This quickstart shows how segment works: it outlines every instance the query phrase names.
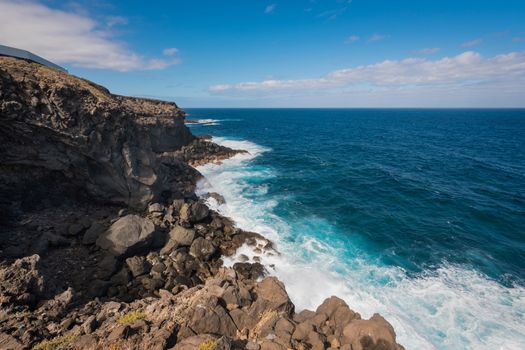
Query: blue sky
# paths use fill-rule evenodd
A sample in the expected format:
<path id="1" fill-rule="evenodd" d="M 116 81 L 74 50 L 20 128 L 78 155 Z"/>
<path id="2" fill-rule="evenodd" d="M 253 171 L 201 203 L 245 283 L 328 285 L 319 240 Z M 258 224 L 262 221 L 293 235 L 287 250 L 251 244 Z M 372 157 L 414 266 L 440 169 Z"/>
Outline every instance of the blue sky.
<path id="1" fill-rule="evenodd" d="M 183 107 L 508 107 L 525 106 L 525 1 L 510 0 L 488 1 L 373 0 L 219 1 L 113 1 L 109 0 L 73 1 L 44 0 L 38 1 L 0 0 L 0 43 L 25 48 L 63 65 L 72 73 L 102 84 L 115 93 L 173 100 Z"/>

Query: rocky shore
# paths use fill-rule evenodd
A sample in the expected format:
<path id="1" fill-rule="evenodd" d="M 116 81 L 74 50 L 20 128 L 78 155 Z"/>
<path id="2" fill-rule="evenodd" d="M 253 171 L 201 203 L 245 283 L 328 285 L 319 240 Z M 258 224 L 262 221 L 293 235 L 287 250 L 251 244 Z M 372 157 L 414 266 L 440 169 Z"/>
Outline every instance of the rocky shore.
<path id="1" fill-rule="evenodd" d="M 394 330 L 379 314 L 365 321 L 342 300 L 334 296 L 326 300 L 314 311 L 296 311 L 282 283 L 272 276 L 256 261 L 237 262 L 232 268 L 223 268 L 222 257 L 232 255 L 244 243 L 266 254 L 277 254 L 271 242 L 258 234 L 238 229 L 232 221 L 211 210 L 194 193 L 196 182 L 202 177 L 193 166 L 220 161 L 241 152 L 217 145 L 204 138 L 195 137 L 184 124 L 185 113 L 174 103 L 113 95 L 106 89 L 88 81 L 26 61 L 0 56 L 0 349 L 197 349 L 201 350 L 226 349 L 275 350 L 284 349 L 372 349 L 399 350 Z M 210 193 L 216 200 L 222 200 L 220 194 Z"/>

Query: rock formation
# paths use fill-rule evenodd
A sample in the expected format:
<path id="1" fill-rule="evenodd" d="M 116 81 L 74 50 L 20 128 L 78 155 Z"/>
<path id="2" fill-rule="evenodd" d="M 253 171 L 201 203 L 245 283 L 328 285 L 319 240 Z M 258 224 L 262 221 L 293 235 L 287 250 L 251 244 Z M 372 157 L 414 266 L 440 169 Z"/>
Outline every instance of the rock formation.
<path id="1" fill-rule="evenodd" d="M 371 349 L 400 350 L 392 326 L 378 314 L 365 321 L 338 297 L 330 297 L 315 311 L 304 310 L 297 313 L 282 282 L 268 275 L 264 266 L 247 258 L 230 268 L 223 268 L 222 257 L 233 254 L 244 243 L 266 254 L 278 254 L 263 236 L 238 229 L 232 221 L 209 209 L 192 191 L 200 175 L 191 165 L 218 162 L 239 152 L 193 136 L 184 125 L 184 113 L 173 103 L 112 95 L 105 89 L 90 82 L 36 64 L 10 58 L 0 58 L 0 208 L 3 220 L 0 224 L 0 349 L 197 349 L 201 350 L 238 349 L 331 349 L 360 350 Z M 209 194 L 215 200 L 225 200 L 218 194 Z"/>

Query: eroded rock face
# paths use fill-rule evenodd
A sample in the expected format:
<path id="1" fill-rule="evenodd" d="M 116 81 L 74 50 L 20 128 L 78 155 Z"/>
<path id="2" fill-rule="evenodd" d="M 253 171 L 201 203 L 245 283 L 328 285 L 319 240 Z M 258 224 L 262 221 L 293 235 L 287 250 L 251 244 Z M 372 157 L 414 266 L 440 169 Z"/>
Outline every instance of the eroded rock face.
<path id="1" fill-rule="evenodd" d="M 38 267 L 40 259 L 38 255 L 33 255 L 15 261 L 12 265 L 0 268 L 0 304 L 2 307 L 16 305 L 26 305 L 32 307 L 38 301 L 38 297 L 44 292 L 44 278 L 39 274 Z"/>
<path id="2" fill-rule="evenodd" d="M 204 140 L 193 138 L 181 124 L 182 112 L 172 103 L 116 96 L 95 84 L 28 62 L 0 57 L 0 177 L 0 211 L 8 209 L 24 213 L 9 226 L 0 226 L 0 349 L 46 348 L 46 340 L 65 349 L 316 349 L 400 350 L 392 327 L 379 314 L 365 321 L 339 298 L 329 298 L 315 311 L 296 312 L 283 284 L 274 277 L 264 277 L 268 272 L 256 257 L 234 264 L 233 269 L 222 267 L 221 256 L 232 254 L 245 243 L 259 253 L 277 254 L 270 241 L 255 233 L 239 230 L 232 221 L 207 208 L 193 193 L 192 183 L 199 174 L 188 165 L 219 161 L 239 153 Z M 42 198 L 41 210 L 25 210 L 33 203 Z M 40 254 L 13 260 L 35 251 Z M 88 196 L 90 201 L 78 200 L 80 194 Z M 0 212 L 0 221 L 6 217 Z"/>
<path id="3" fill-rule="evenodd" d="M 21 191 L 27 196 L 27 188 L 31 188 L 34 195 L 44 196 L 59 190 L 72 194 L 84 193 L 97 199 L 115 203 L 121 203 L 140 208 L 159 197 L 163 191 L 182 191 L 175 179 L 190 169 L 183 161 L 167 163 L 160 159 L 159 155 L 164 152 L 173 152 L 192 142 L 194 137 L 184 124 L 184 112 L 174 103 L 113 95 L 106 89 L 90 82 L 40 65 L 8 57 L 0 57 L 0 177 L 0 189 L 4 195 L 2 199 L 7 203 L 11 200 L 25 200 L 17 194 Z"/>

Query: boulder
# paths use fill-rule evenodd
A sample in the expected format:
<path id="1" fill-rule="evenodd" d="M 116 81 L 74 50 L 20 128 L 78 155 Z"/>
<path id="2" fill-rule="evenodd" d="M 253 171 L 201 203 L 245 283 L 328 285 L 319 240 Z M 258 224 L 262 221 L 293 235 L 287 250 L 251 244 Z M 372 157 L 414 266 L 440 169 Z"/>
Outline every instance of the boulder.
<path id="1" fill-rule="evenodd" d="M 218 298 L 209 294 L 206 298 L 196 305 L 192 313 L 192 317 L 189 323 L 189 327 L 197 334 L 219 334 L 234 337 L 237 332 L 237 328 L 235 324 L 225 308 L 221 304 Z"/>
<path id="2" fill-rule="evenodd" d="M 212 255 L 216 252 L 216 248 L 213 243 L 201 237 L 194 240 L 190 248 L 189 254 L 200 260 L 206 261 L 210 259 Z"/>
<path id="3" fill-rule="evenodd" d="M 241 276 L 246 279 L 256 280 L 259 278 L 264 276 L 266 271 L 263 265 L 257 262 L 256 263 L 242 262 L 238 262 L 233 265 L 233 269 Z"/>
<path id="4" fill-rule="evenodd" d="M 396 336 L 393 328 L 383 317 L 378 314 L 374 314 L 369 320 L 354 320 L 346 326 L 343 331 L 343 344 L 350 344 L 352 350 L 365 350 L 370 349 L 393 350 L 400 350 L 404 348 L 396 343 Z"/>
<path id="5" fill-rule="evenodd" d="M 179 217 L 182 222 L 195 223 L 202 221 L 207 218 L 209 214 L 209 210 L 207 206 L 199 201 L 195 201 L 197 202 L 183 204 L 179 212 Z"/>
<path id="6" fill-rule="evenodd" d="M 162 249 L 160 254 L 166 254 L 179 247 L 184 246 L 190 246 L 192 243 L 195 236 L 195 231 L 192 229 L 188 229 L 183 227 L 177 224 L 168 234 L 168 241 Z"/>
<path id="7" fill-rule="evenodd" d="M 135 277 L 149 273 L 151 266 L 149 262 L 147 261 L 145 257 L 141 256 L 134 256 L 126 259 L 126 264 L 128 267 L 133 277 Z"/>
<path id="8" fill-rule="evenodd" d="M 118 257 L 128 256 L 141 253 L 147 250 L 151 245 L 154 239 L 155 227 L 151 220 L 135 215 L 130 214 L 119 219 L 106 231 L 97 239 L 96 244 L 103 249 Z"/>
<path id="9" fill-rule="evenodd" d="M 41 258 L 37 255 L 33 255 L 16 260 L 13 264 L 0 268 L 0 306 L 7 306 L 11 304 L 21 304 L 30 306 L 34 306 L 45 291 L 44 278 L 39 274 L 38 265 Z"/>
<path id="10" fill-rule="evenodd" d="M 260 314 L 266 311 L 271 311 L 282 312 L 283 314 L 290 315 L 294 309 L 294 305 L 290 300 L 283 284 L 276 277 L 266 277 L 264 280 L 257 284 L 254 291 L 257 296 L 256 300 L 252 305 L 250 311 L 252 313 Z"/>

